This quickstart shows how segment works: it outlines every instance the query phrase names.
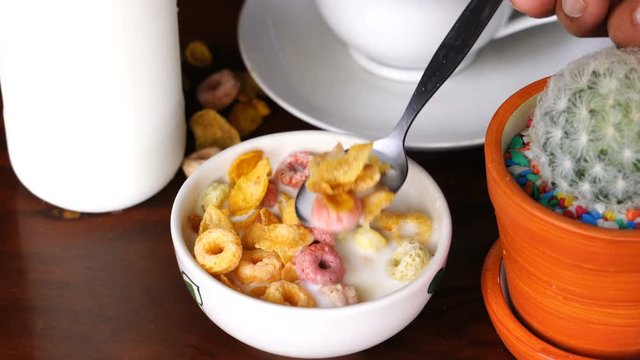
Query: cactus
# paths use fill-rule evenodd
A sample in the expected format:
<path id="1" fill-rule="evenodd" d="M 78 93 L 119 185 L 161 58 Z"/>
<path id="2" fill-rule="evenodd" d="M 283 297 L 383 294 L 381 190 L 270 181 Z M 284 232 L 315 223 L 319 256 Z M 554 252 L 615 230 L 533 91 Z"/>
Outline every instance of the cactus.
<path id="1" fill-rule="evenodd" d="M 540 176 L 562 192 L 571 194 L 589 208 L 606 208 L 621 214 L 627 209 L 640 207 L 640 49 L 618 49 L 612 48 L 592 53 L 574 61 L 550 79 L 549 83 L 539 98 L 533 117 L 530 133 L 531 150 L 529 156 L 540 167 Z"/>

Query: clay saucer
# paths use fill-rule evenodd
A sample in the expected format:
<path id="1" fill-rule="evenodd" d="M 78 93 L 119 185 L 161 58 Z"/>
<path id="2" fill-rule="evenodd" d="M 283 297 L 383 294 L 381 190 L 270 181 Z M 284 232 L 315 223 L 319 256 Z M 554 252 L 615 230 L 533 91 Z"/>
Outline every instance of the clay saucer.
<path id="1" fill-rule="evenodd" d="M 504 275 L 502 271 L 502 261 L 503 251 L 499 239 L 489 251 L 484 263 L 481 278 L 482 294 L 489 316 L 500 338 L 511 353 L 518 359 L 530 359 L 534 360 L 541 359 L 547 360 L 551 359 L 562 360 L 593 360 L 595 359 L 574 354 L 558 348 L 538 337 L 525 327 L 515 315 L 508 300 L 508 291 Z"/>

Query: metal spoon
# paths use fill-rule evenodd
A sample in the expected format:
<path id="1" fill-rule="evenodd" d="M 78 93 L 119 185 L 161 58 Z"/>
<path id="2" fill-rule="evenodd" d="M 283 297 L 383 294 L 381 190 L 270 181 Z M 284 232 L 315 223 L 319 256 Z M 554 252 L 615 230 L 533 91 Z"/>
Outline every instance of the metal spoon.
<path id="1" fill-rule="evenodd" d="M 408 173 L 408 163 L 404 145 L 408 130 L 418 114 L 427 102 L 450 76 L 460 64 L 475 43 L 503 0 L 471 0 L 444 39 L 427 66 L 399 121 L 387 136 L 373 142 L 373 149 L 372 154 L 385 163 L 391 165 L 391 170 L 386 172 L 380 181 L 392 191 L 397 192 L 405 181 Z M 296 213 L 302 223 L 310 224 L 312 204 L 316 194 L 310 191 L 303 184 L 298 193 L 296 199 Z"/>

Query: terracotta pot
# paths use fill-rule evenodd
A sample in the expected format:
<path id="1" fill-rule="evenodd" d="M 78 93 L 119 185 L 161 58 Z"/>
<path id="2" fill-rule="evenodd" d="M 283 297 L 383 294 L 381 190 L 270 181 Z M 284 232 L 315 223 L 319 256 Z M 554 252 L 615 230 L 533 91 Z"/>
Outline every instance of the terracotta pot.
<path id="1" fill-rule="evenodd" d="M 503 154 L 511 138 L 524 129 L 535 108 L 537 96 L 546 86 L 545 78 L 527 86 L 510 97 L 496 112 L 489 125 L 485 141 L 485 152 L 489 194 L 495 209 L 504 259 L 507 282 L 514 308 L 523 322 L 532 332 L 560 348 L 582 355 L 610 359 L 623 359 L 640 358 L 640 231 L 603 229 L 564 217 L 547 209 L 532 199 L 519 187 L 505 167 Z"/>

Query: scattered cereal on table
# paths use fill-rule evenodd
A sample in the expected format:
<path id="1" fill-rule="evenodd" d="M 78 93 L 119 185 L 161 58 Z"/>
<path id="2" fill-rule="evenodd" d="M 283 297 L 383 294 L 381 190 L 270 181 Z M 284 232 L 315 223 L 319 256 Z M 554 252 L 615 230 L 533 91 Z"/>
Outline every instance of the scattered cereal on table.
<path id="1" fill-rule="evenodd" d="M 203 41 L 195 40 L 188 43 L 185 49 L 184 53 L 186 62 L 191 65 L 197 67 L 203 68 L 211 65 L 213 58 L 212 54 L 207 45 Z"/>

